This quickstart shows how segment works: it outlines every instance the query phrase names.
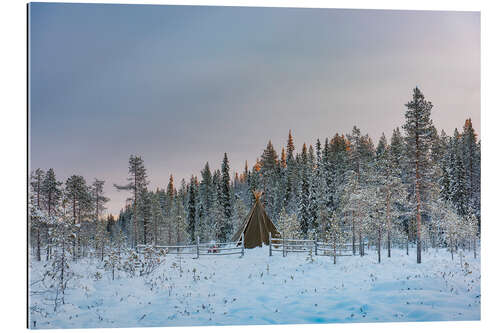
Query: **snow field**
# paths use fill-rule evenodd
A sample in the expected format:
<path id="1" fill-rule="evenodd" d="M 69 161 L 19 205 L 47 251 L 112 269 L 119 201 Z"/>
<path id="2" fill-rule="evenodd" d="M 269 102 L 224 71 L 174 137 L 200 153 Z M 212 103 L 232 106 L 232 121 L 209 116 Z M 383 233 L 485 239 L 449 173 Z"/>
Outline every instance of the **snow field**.
<path id="1" fill-rule="evenodd" d="M 462 320 L 480 320 L 480 258 L 474 259 L 471 253 L 465 252 L 461 262 L 457 254 L 452 262 L 449 252 L 443 249 L 423 252 L 423 264 L 416 265 L 414 248 L 408 257 L 404 250 L 392 249 L 393 258 L 387 258 L 384 251 L 381 264 L 376 264 L 376 251 L 370 250 L 365 257 L 353 256 L 340 257 L 337 264 L 333 265 L 333 258 L 313 256 L 314 262 L 306 262 L 307 254 L 294 252 L 283 258 L 281 252 L 274 252 L 271 258 L 268 254 L 268 247 L 245 250 L 245 256 L 203 256 L 199 259 L 169 255 L 158 269 L 148 276 L 130 278 L 120 271 L 118 279 L 112 281 L 110 272 L 102 269 L 102 264 L 97 259 L 82 259 L 71 267 L 79 276 L 67 289 L 66 302 L 54 313 L 52 304 L 46 300 L 47 295 L 37 293 L 30 296 L 30 305 L 40 310 L 30 314 L 31 328 L 83 328 L 106 327 L 171 326 L 277 324 Z M 35 281 L 41 273 L 43 263 L 31 260 L 31 281 Z M 38 291 L 39 285 L 33 285 L 32 291 Z M 96 271 L 103 277 L 96 280 Z"/>

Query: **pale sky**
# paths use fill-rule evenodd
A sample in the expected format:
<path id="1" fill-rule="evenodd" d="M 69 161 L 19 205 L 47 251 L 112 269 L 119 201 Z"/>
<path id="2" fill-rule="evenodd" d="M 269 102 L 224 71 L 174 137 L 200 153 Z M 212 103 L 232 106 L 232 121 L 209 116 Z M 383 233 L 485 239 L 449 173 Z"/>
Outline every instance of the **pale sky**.
<path id="1" fill-rule="evenodd" d="M 30 168 L 54 169 L 58 178 L 63 181 L 73 174 L 84 175 L 89 183 L 96 177 L 106 181 L 106 195 L 112 199 L 108 206 L 110 212 L 116 214 L 124 204 L 127 194 L 113 189 L 112 184 L 126 182 L 129 154 L 142 155 L 148 172 L 151 188 L 165 187 L 171 173 L 178 185 L 181 179 L 200 172 L 206 161 L 214 168 L 219 168 L 224 152 L 228 153 L 232 172 L 242 170 L 246 159 L 252 164 L 271 139 L 278 151 L 285 145 L 288 131 L 292 130 L 297 146 L 342 133 L 350 132 L 354 124 L 376 142 L 383 131 L 389 138 L 394 128 L 404 123 L 404 104 L 411 99 L 412 88 L 417 85 L 434 105 L 432 118 L 437 128 L 451 134 L 455 127 L 461 129 L 466 118 L 471 118 L 476 131 L 480 134 L 480 13 L 474 12 L 353 10 L 126 5 L 58 4 L 35 3 L 30 5 Z"/>

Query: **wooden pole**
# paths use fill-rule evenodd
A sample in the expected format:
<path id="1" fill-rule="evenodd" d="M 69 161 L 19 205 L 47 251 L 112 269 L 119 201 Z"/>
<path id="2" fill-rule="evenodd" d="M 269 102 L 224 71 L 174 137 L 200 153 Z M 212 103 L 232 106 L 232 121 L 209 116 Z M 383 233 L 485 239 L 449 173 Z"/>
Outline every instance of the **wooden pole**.
<path id="1" fill-rule="evenodd" d="M 315 239 L 314 242 L 315 251 L 315 255 L 317 256 L 317 252 L 318 248 L 317 243 L 317 239 Z"/>
<path id="2" fill-rule="evenodd" d="M 244 241 L 244 232 L 242 233 L 241 244 L 241 256 L 244 256 L 244 250 L 245 246 Z"/>
<path id="3" fill-rule="evenodd" d="M 272 245 L 271 238 L 272 240 L 271 236 L 271 232 L 269 232 L 269 256 L 272 256 Z"/>
<path id="4" fill-rule="evenodd" d="M 282 238 L 282 247 L 283 257 L 285 257 L 285 235 L 283 231 Z"/>
<path id="5" fill-rule="evenodd" d="M 334 263 L 335 265 L 337 260 L 336 245 L 336 236 L 334 236 L 333 243 L 333 253 L 334 259 Z"/>
<path id="6" fill-rule="evenodd" d="M 199 236 L 197 236 L 197 240 L 196 247 L 197 256 L 196 258 L 198 259 L 200 255 L 199 248 Z"/>

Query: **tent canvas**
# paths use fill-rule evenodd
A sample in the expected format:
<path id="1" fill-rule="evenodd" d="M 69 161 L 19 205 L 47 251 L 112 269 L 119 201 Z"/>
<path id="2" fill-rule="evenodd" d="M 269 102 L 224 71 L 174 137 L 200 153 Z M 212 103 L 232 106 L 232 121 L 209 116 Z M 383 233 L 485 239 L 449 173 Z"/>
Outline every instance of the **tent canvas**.
<path id="1" fill-rule="evenodd" d="M 258 246 L 262 246 L 262 243 L 269 245 L 269 233 L 271 232 L 272 237 L 279 237 L 280 235 L 277 229 L 266 213 L 260 199 L 262 192 L 254 192 L 255 202 L 250 212 L 247 216 L 245 220 L 235 233 L 231 240 L 233 242 L 240 242 L 243 234 L 244 236 L 244 248 L 253 248 Z"/>

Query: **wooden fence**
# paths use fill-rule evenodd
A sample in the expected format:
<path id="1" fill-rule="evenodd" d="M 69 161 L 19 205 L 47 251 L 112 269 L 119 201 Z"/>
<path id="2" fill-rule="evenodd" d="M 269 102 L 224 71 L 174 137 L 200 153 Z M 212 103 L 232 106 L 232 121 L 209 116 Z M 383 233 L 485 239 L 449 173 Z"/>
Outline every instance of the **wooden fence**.
<path id="1" fill-rule="evenodd" d="M 316 240 L 276 238 L 272 238 L 271 233 L 269 233 L 270 244 L 269 245 L 269 256 L 272 256 L 274 251 L 280 253 L 285 257 L 290 253 L 305 253 L 309 252 L 317 256 L 332 256 L 336 262 L 336 257 L 345 256 L 351 256 L 353 253 L 353 246 L 359 247 L 359 244 L 345 243 L 341 244 L 337 244 L 326 242 L 321 242 Z M 164 250 L 166 255 L 172 254 L 183 255 L 192 255 L 195 260 L 201 256 L 208 255 L 239 255 L 244 256 L 245 250 L 244 245 L 244 237 L 242 234 L 242 240 L 236 242 L 214 243 L 200 243 L 198 237 L 196 244 L 188 245 L 172 245 L 168 246 L 150 245 L 137 245 L 138 252 L 143 253 L 145 249 L 150 248 L 158 250 Z"/>
<path id="2" fill-rule="evenodd" d="M 272 238 L 271 233 L 269 233 L 269 237 L 270 241 L 269 246 L 269 256 L 273 256 L 273 252 L 281 252 L 284 258 L 288 253 L 303 252 L 310 252 L 317 256 L 330 256 L 334 257 L 345 256 L 351 256 L 353 253 L 353 243 L 337 244 L 312 240 L 288 239 L 283 237 L 281 238 Z M 354 244 L 355 247 L 359 247 L 359 244 Z"/>
<path id="3" fill-rule="evenodd" d="M 206 255 L 238 255 L 244 256 L 244 237 L 242 234 L 242 239 L 240 242 L 210 243 L 200 243 L 198 236 L 197 239 L 196 244 L 188 245 L 172 245 L 168 246 L 150 245 L 137 245 L 137 249 L 141 254 L 147 248 L 152 248 L 160 250 L 164 250 L 166 255 L 170 254 L 185 255 L 193 255 L 196 260 L 201 256 Z"/>

